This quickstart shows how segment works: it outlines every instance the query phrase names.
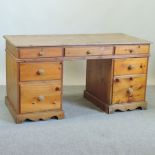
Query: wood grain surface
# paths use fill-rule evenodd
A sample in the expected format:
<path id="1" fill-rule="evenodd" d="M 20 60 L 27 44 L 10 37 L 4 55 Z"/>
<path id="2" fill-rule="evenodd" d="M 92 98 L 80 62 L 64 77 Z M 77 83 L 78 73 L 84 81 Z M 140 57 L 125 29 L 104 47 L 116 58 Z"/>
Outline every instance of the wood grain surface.
<path id="1" fill-rule="evenodd" d="M 21 113 L 35 112 L 40 111 L 52 110 L 61 109 L 61 81 L 51 81 L 53 82 L 39 83 L 24 83 L 20 84 L 20 89 Z"/>
<path id="2" fill-rule="evenodd" d="M 60 109 L 61 110 L 51 110 L 36 112 L 31 113 L 19 114 L 15 111 L 13 107 L 11 102 L 9 101 L 7 97 L 5 97 L 5 103 L 9 110 L 12 115 L 12 116 L 17 124 L 19 124 L 25 121 L 26 120 L 38 121 L 41 120 L 47 120 L 53 118 L 61 119 L 64 118 L 64 111 Z"/>
<path id="3" fill-rule="evenodd" d="M 5 35 L 4 38 L 12 44 L 17 47 L 28 47 L 47 46 L 67 46 L 78 45 L 102 45 L 111 44 L 109 45 L 116 44 L 150 44 L 150 42 L 145 40 L 130 36 L 125 34 L 119 33 L 110 33 L 112 34 L 106 33 L 108 34 L 79 34 L 53 35 Z"/>
<path id="4" fill-rule="evenodd" d="M 146 74 L 147 70 L 147 66 L 148 60 L 147 58 L 128 58 L 126 59 L 115 59 L 114 62 L 114 75 L 119 75 L 134 74 Z"/>
<path id="5" fill-rule="evenodd" d="M 62 66 L 61 62 L 37 62 L 39 63 L 35 62 L 37 63 L 21 63 L 20 66 L 20 81 L 30 81 L 47 80 L 54 80 L 61 79 L 61 70 Z"/>
<path id="6" fill-rule="evenodd" d="M 119 45 L 115 46 L 115 54 L 142 54 L 149 53 L 149 45 L 129 45 L 123 46 L 125 45 L 120 45 L 118 46 Z"/>
<path id="7" fill-rule="evenodd" d="M 8 53 L 6 55 L 6 84 L 7 92 L 8 100 L 10 100 L 11 101 L 13 105 L 12 105 L 16 112 L 19 113 L 19 109 L 20 105 L 19 100 L 19 87 L 18 83 L 19 77 L 18 79 L 19 69 L 18 64 L 14 58 Z"/>
<path id="8" fill-rule="evenodd" d="M 116 104 L 132 102 L 144 101 L 145 97 L 146 79 L 146 75 L 142 75 L 144 76 L 132 77 L 133 76 L 125 77 L 119 77 L 114 78 L 113 91 L 112 104 Z"/>
<path id="9" fill-rule="evenodd" d="M 108 104 L 111 104 L 111 101 L 112 85 L 113 72 L 112 69 L 113 67 L 112 60 L 87 60 L 87 64 L 86 79 L 86 91 L 92 94 L 98 98 L 99 99 Z"/>
<path id="10" fill-rule="evenodd" d="M 113 55 L 114 51 L 114 47 L 112 46 L 101 46 L 99 47 L 71 47 L 65 48 L 65 56 L 70 56 L 68 57 L 73 56 L 91 56 L 95 55 L 93 56 L 97 55 L 95 56 L 100 55 Z"/>
<path id="11" fill-rule="evenodd" d="M 22 58 L 43 58 L 54 57 L 58 57 L 63 56 L 63 49 L 58 47 L 41 47 L 43 48 L 37 47 L 39 48 L 19 48 L 19 57 Z"/>

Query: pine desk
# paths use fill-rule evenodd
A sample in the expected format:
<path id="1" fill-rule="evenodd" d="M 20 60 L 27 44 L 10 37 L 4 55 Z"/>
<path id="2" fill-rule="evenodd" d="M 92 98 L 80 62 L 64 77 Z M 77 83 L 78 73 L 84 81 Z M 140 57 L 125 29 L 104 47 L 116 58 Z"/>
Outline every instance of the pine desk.
<path id="1" fill-rule="evenodd" d="M 64 113 L 62 108 L 63 80 L 62 81 L 63 73 L 63 62 L 67 60 L 80 60 L 82 59 L 87 61 L 86 80 L 86 88 L 83 96 L 107 113 L 111 113 L 117 110 L 125 111 L 128 110 L 132 110 L 138 108 L 146 109 L 147 105 L 145 99 L 147 76 L 150 42 L 123 34 L 85 34 L 83 35 L 13 35 L 8 35 L 3 37 L 6 39 L 6 68 L 7 90 L 6 103 L 17 124 L 22 122 L 27 119 L 36 121 L 41 119 L 45 120 L 51 118 L 51 117 L 64 118 Z"/>

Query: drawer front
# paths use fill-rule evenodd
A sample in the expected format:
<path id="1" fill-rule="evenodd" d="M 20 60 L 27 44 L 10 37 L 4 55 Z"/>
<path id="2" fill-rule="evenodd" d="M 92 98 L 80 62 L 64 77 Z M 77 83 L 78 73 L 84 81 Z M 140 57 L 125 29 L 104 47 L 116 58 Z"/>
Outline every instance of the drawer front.
<path id="1" fill-rule="evenodd" d="M 56 110 L 61 108 L 61 83 L 59 80 L 58 82 L 54 81 L 55 82 L 45 83 L 34 83 L 36 84 L 29 83 L 21 84 L 20 87 L 20 101 L 21 113 L 37 112 L 41 111 L 52 110 Z"/>
<path id="2" fill-rule="evenodd" d="M 29 59 L 34 58 L 42 58 L 55 57 L 59 57 L 63 56 L 63 50 L 62 48 L 54 47 L 46 47 L 44 48 L 20 48 L 19 51 L 19 57 L 22 58 L 31 58 Z"/>
<path id="3" fill-rule="evenodd" d="M 115 59 L 114 62 L 114 75 L 134 74 L 146 74 L 147 70 L 147 63 L 148 59 L 146 58 L 129 58 L 125 59 Z"/>
<path id="4" fill-rule="evenodd" d="M 114 48 L 111 46 L 107 46 L 103 47 L 73 47 L 65 48 L 65 56 L 97 56 L 108 55 L 112 55 L 114 51 Z"/>
<path id="5" fill-rule="evenodd" d="M 126 103 L 130 102 L 143 101 L 145 100 L 145 96 L 146 82 L 146 76 L 136 77 L 134 77 L 130 76 L 132 77 L 120 78 L 116 78 L 114 79 L 113 88 L 113 93 L 112 104 Z"/>
<path id="6" fill-rule="evenodd" d="M 125 45 L 118 45 L 120 46 L 116 46 L 115 49 L 115 54 L 144 54 L 149 53 L 149 45 L 129 45 L 123 46 Z"/>
<path id="7" fill-rule="evenodd" d="M 54 80 L 61 79 L 62 65 L 62 63 L 60 62 L 39 62 L 37 63 L 21 63 L 20 66 L 20 81 L 26 81 L 43 80 Z"/>

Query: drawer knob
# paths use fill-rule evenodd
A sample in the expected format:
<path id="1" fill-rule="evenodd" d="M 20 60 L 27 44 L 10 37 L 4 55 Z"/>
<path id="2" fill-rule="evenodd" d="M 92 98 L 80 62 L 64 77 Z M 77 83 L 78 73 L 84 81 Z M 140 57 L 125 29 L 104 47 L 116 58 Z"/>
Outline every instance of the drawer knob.
<path id="1" fill-rule="evenodd" d="M 57 87 L 56 86 L 55 91 L 60 91 L 60 89 L 61 88 Z"/>
<path id="2" fill-rule="evenodd" d="M 56 102 L 56 101 L 54 101 L 53 103 L 55 106 Z"/>
<path id="3" fill-rule="evenodd" d="M 45 97 L 43 96 L 39 96 L 38 99 L 38 101 L 44 101 L 45 99 Z"/>
<path id="4" fill-rule="evenodd" d="M 88 56 L 90 53 L 89 49 L 86 53 Z"/>
<path id="5" fill-rule="evenodd" d="M 130 77 L 129 80 L 132 81 L 133 79 L 133 77 Z"/>
<path id="6" fill-rule="evenodd" d="M 133 50 L 131 49 L 128 51 L 131 53 L 133 53 Z"/>
<path id="7" fill-rule="evenodd" d="M 115 81 L 116 82 L 120 82 L 120 79 L 116 78 Z"/>
<path id="8" fill-rule="evenodd" d="M 128 70 L 131 70 L 135 67 L 133 65 L 129 65 L 128 68 Z"/>
<path id="9" fill-rule="evenodd" d="M 130 88 L 128 88 L 127 92 L 130 98 L 131 97 L 133 96 L 133 90 L 130 86 Z"/>
<path id="10" fill-rule="evenodd" d="M 39 56 L 43 56 L 44 54 L 44 52 L 42 50 L 40 53 L 39 51 Z"/>
<path id="11" fill-rule="evenodd" d="M 45 69 L 39 69 L 37 72 L 38 75 L 43 75 L 45 71 L 43 70 Z"/>

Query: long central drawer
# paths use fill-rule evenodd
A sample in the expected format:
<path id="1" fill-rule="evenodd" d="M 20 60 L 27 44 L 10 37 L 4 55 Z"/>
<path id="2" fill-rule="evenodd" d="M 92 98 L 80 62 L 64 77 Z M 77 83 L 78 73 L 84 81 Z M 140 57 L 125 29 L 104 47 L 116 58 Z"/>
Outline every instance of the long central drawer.
<path id="1" fill-rule="evenodd" d="M 114 47 L 112 46 L 103 46 L 99 47 L 100 46 L 96 47 L 71 47 L 65 48 L 65 56 L 97 56 L 108 55 L 112 55 L 114 52 Z"/>

